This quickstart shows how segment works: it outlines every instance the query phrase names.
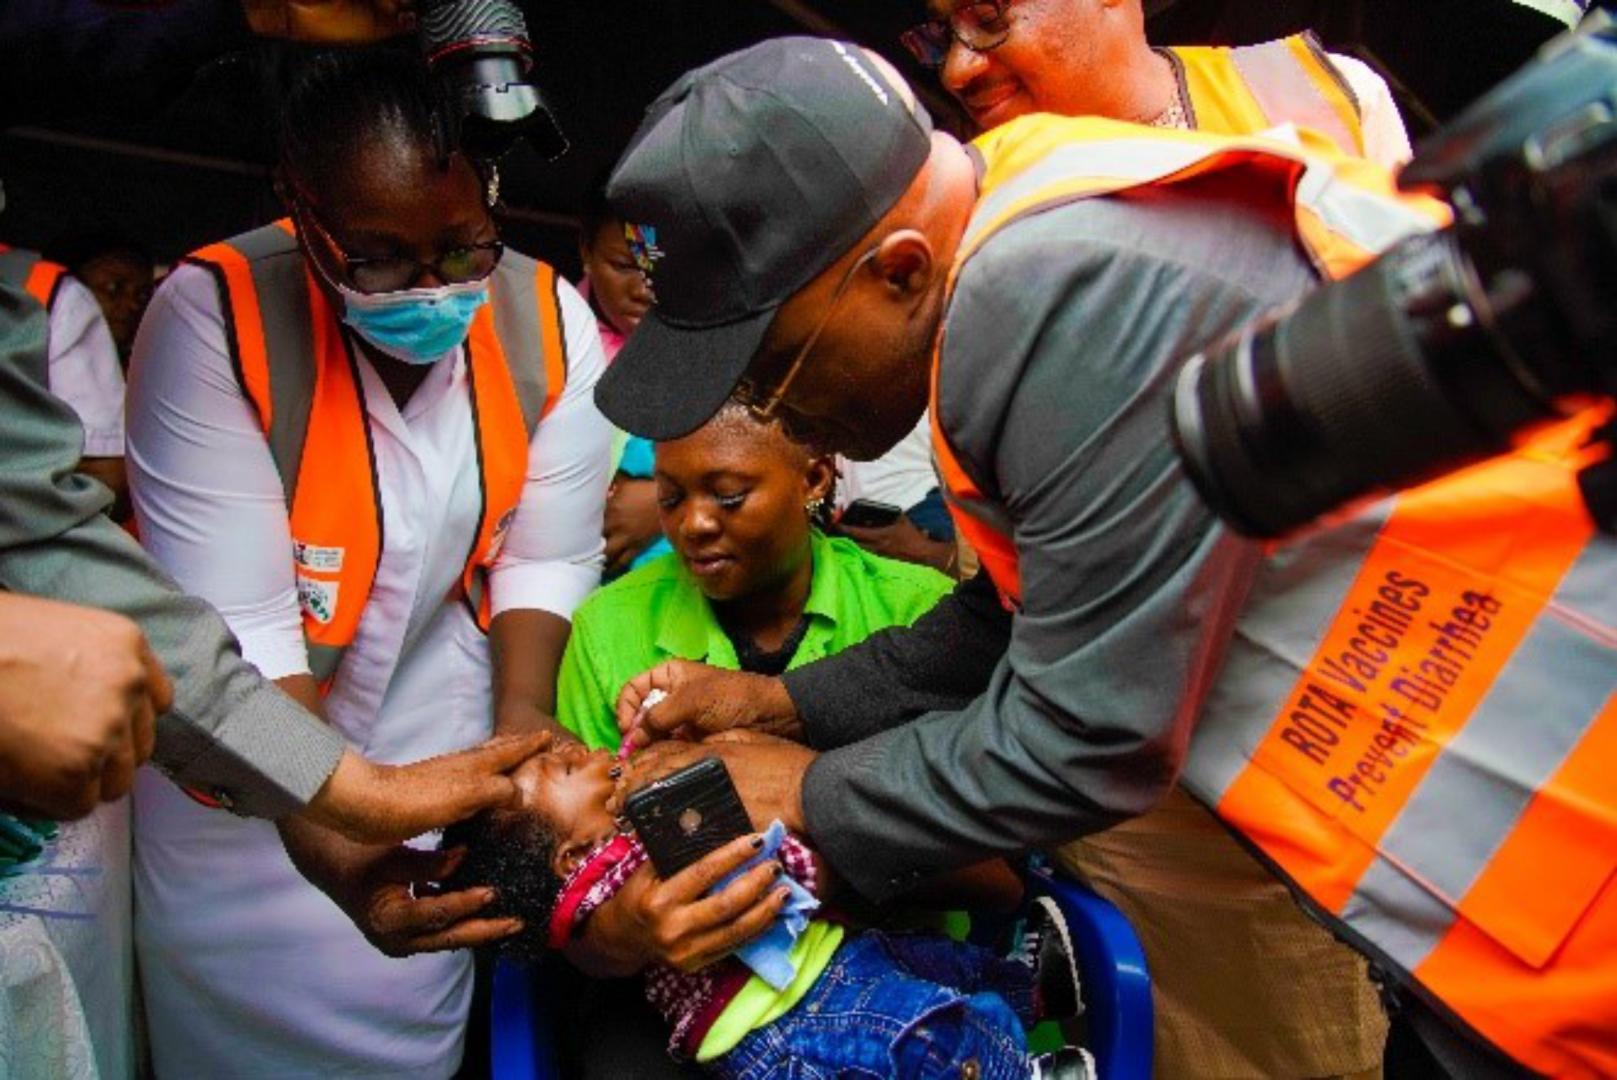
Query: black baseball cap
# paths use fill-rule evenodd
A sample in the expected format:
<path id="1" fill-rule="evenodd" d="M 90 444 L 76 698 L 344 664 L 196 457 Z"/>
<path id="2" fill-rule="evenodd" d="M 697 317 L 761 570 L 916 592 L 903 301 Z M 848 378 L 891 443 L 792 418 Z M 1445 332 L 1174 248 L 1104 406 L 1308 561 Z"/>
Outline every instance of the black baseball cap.
<path id="1" fill-rule="evenodd" d="M 796 36 L 766 41 L 685 74 L 655 101 L 611 177 L 606 195 L 611 212 L 625 223 L 632 252 L 654 288 L 656 299 L 595 389 L 598 407 L 620 428 L 651 439 L 676 439 L 700 427 L 721 407 L 749 365 L 780 305 L 849 250 L 900 198 L 930 155 L 931 121 L 855 44 Z"/>

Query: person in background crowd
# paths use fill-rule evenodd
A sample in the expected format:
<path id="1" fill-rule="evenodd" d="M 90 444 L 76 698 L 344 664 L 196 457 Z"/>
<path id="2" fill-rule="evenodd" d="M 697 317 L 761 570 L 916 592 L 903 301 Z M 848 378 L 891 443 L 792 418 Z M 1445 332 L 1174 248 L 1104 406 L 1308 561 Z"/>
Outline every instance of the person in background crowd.
<path id="1" fill-rule="evenodd" d="M 586 191 L 582 207 L 579 252 L 584 271 L 578 287 L 597 317 L 606 363 L 610 363 L 654 300 L 645 276 L 630 247 L 622 222 L 608 213 L 605 201 L 606 174 L 602 174 Z M 613 479 L 608 491 L 603 523 L 607 579 L 615 577 L 672 550 L 660 531 L 654 480 L 654 449 L 652 441 L 617 431 L 614 441 Z"/>
<path id="2" fill-rule="evenodd" d="M 1194 1069 L 1224 1075 L 1322 1076 L 1373 1070 L 1380 1060 L 1387 1030 L 1360 958 L 1343 947 L 1331 947 L 1325 932 L 1296 909 L 1287 889 L 1249 855 L 1212 815 L 1179 789 L 1149 814 L 1061 848 L 1057 861 L 1077 871 L 1132 918 L 1153 965 L 1158 1061 L 1166 1076 Z M 1032 112 L 1099 116 L 1166 127 L 1245 135 L 1289 121 L 1332 136 L 1339 149 L 1395 169 L 1411 156 L 1408 135 L 1385 82 L 1359 60 L 1324 52 L 1310 34 L 1238 49 L 1149 46 L 1140 0 L 995 0 L 985 3 L 927 0 L 928 19 L 902 36 L 917 61 L 937 69 L 942 85 L 985 131 Z M 1317 1037 L 1325 1016 L 1359 1018 L 1326 1041 Z M 1247 988 L 1238 1004 L 1221 991 L 1230 977 Z M 1351 1011 L 1338 1008 L 1344 997 L 1357 1002 Z M 1209 917 L 1208 903 L 1216 903 L 1221 915 Z"/>
<path id="3" fill-rule="evenodd" d="M 143 321 L 131 367 L 130 442 L 137 513 L 147 549 L 186 586 L 216 604 L 242 640 L 245 658 L 370 756 L 397 763 L 464 747 L 496 734 L 553 729 L 554 682 L 573 608 L 598 582 L 609 429 L 589 399 L 603 361 L 590 309 L 550 268 L 502 247 L 492 218 L 493 172 L 458 151 L 440 155 L 426 66 L 413 46 L 303 55 L 285 71 L 276 184 L 291 218 L 198 251 L 166 279 Z M 204 807 L 150 776 L 135 791 L 137 937 L 155 1065 L 161 1074 L 449 1076 L 460 1066 L 472 963 L 464 952 L 390 960 L 361 935 L 395 953 L 468 944 L 514 931 L 513 921 L 471 918 L 491 898 L 485 889 L 455 893 L 458 926 L 410 946 L 389 938 L 390 917 L 350 887 L 331 889 L 358 927 L 305 880 L 351 882 L 356 863 L 385 876 L 391 852 L 362 849 L 299 821 L 283 830 L 295 867 L 271 828 Z"/>
<path id="4" fill-rule="evenodd" d="M 105 484 L 115 495 L 110 513 L 120 521 L 128 516 L 128 495 L 124 463 L 124 381 L 123 366 L 108 325 L 92 292 L 70 275 L 67 268 L 32 251 L 0 245 L 0 281 L 25 291 L 47 309 L 49 321 L 47 341 L 47 388 L 69 404 L 83 425 L 83 445 L 77 470 Z"/>
<path id="5" fill-rule="evenodd" d="M 49 250 L 95 295 L 112 335 L 121 363 L 127 368 L 136 332 L 155 285 L 155 264 L 150 254 L 134 240 L 111 232 L 94 232 L 71 236 L 57 242 Z"/>
<path id="6" fill-rule="evenodd" d="M 983 132 L 1025 114 L 1095 115 L 1136 123 L 1225 134 L 1246 134 L 1292 122 L 1335 144 L 1339 150 L 1393 169 L 1412 155 L 1407 132 L 1385 81 L 1360 60 L 1324 51 L 1311 32 L 1240 49 L 1216 47 L 1151 47 L 1146 36 L 1141 0 L 990 0 L 968 4 L 956 0 L 925 0 L 929 18 L 901 36 L 903 44 L 921 64 L 938 70 L 940 81 Z"/>

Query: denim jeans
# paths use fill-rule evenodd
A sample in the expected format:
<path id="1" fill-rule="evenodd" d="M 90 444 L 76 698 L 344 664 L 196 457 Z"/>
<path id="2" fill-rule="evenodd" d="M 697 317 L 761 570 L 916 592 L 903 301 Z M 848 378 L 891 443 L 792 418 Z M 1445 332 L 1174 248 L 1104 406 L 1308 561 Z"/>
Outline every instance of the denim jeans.
<path id="1" fill-rule="evenodd" d="M 936 935 L 889 935 L 872 930 L 847 940 L 810 991 L 788 1014 L 743 1039 L 732 1051 L 709 1064 L 711 1074 L 730 1080 L 871 1080 L 893 1076 L 905 1080 L 970 1080 L 1026 1080 L 1032 1074 L 1023 1025 L 1031 1025 L 1032 983 L 1028 966 Z"/>

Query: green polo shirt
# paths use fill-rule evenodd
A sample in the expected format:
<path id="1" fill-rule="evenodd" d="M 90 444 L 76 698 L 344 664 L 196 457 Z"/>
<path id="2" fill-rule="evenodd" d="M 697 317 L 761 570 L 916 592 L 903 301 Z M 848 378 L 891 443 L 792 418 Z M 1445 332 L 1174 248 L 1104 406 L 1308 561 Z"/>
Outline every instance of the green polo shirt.
<path id="1" fill-rule="evenodd" d="M 740 666 L 733 646 L 718 623 L 710 604 L 675 553 L 650 562 L 595 592 L 574 613 L 571 636 L 558 678 L 557 720 L 593 748 L 617 748 L 620 738 L 614 711 L 619 690 L 628 680 L 668 658 L 683 658 L 733 670 Z M 788 668 L 795 668 L 843 650 L 884 628 L 912 623 L 954 586 L 952 581 L 933 569 L 873 555 L 845 538 L 828 538 L 817 531 L 812 534 L 813 578 L 805 607 L 810 625 Z"/>

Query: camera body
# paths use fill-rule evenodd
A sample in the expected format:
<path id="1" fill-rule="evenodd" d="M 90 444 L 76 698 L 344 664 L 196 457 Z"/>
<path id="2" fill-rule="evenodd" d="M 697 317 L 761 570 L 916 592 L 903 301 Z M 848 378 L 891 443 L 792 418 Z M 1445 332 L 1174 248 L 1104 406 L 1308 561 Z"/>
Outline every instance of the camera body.
<path id="1" fill-rule="evenodd" d="M 1182 460 L 1202 496 L 1234 529 L 1253 536 L 1278 537 L 1371 490 L 1398 490 L 1507 449 L 1521 429 L 1566 415 L 1589 397 L 1617 397 L 1617 23 L 1597 12 L 1579 30 L 1550 42 L 1533 61 L 1427 142 L 1399 178 L 1400 186 L 1442 195 L 1455 209 L 1452 227 L 1404 241 L 1357 274 L 1319 289 L 1287 314 L 1247 330 L 1185 364 L 1175 388 L 1171 429 Z M 1579 477 L 1590 509 L 1605 528 L 1617 532 L 1617 465 L 1601 463 Z"/>
<path id="2" fill-rule="evenodd" d="M 501 156 L 520 137 L 526 137 L 545 158 L 559 157 L 568 145 L 536 85 L 530 81 L 533 68 L 533 50 L 523 13 L 511 0 L 421 0 L 419 7 L 419 40 L 424 57 L 437 85 L 439 110 L 447 147 L 459 147 L 477 158 L 490 159 Z"/>

